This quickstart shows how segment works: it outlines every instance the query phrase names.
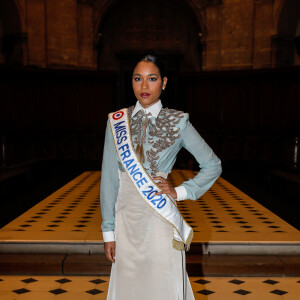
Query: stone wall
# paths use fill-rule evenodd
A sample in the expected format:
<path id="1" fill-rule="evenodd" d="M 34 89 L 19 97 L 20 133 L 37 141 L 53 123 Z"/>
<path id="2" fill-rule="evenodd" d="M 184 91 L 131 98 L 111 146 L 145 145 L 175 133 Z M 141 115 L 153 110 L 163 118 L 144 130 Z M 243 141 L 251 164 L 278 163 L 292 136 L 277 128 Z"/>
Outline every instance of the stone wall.
<path id="1" fill-rule="evenodd" d="M 184 13 L 180 5 L 175 3 L 182 2 L 185 12 L 189 11 L 191 20 L 179 25 L 183 30 L 187 28 L 191 35 L 187 44 L 191 39 L 194 43 L 188 47 L 179 47 L 177 52 L 189 59 L 183 64 L 188 67 L 183 71 L 243 69 L 255 69 L 289 65 L 300 60 L 293 56 L 298 54 L 294 51 L 293 39 L 300 14 L 296 9 L 299 1 L 283 0 L 183 0 L 173 1 L 164 0 L 163 3 L 169 3 L 173 5 L 173 9 L 179 16 Z M 109 44 L 103 45 L 108 39 L 102 36 L 101 30 L 108 24 L 115 28 L 110 28 L 113 33 L 113 29 L 126 31 L 126 28 L 117 28 L 121 25 L 116 21 L 112 24 L 113 17 L 121 13 L 118 9 L 122 9 L 122 0 L 1 0 L 1 6 L 5 8 L 5 4 L 14 6 L 19 20 L 19 28 L 13 37 L 14 43 L 20 45 L 17 55 L 22 57 L 18 60 L 24 65 L 52 68 L 98 69 L 117 70 L 117 65 L 112 63 L 102 64 L 107 59 L 115 55 L 117 51 L 136 51 L 136 41 L 120 47 L 120 41 L 114 39 L 113 34 L 109 37 Z M 152 46 L 147 44 L 147 48 L 164 53 L 173 52 L 165 45 L 152 42 Z M 3 14 L 4 9 L 0 15 L 0 35 L 7 36 L 5 18 Z M 292 24 L 296 24 L 294 29 L 282 25 L 290 20 Z M 157 2 L 151 1 L 157 3 L 157 13 L 160 14 L 163 7 Z M 135 7 L 129 7 L 128 15 L 134 15 Z M 100 60 L 101 50 L 105 50 L 107 54 Z M 0 54 L 0 63 L 4 62 L 3 54 Z M 16 59 L 10 60 L 6 57 L 6 61 L 16 62 Z M 194 67 L 200 65 L 199 69 Z"/>

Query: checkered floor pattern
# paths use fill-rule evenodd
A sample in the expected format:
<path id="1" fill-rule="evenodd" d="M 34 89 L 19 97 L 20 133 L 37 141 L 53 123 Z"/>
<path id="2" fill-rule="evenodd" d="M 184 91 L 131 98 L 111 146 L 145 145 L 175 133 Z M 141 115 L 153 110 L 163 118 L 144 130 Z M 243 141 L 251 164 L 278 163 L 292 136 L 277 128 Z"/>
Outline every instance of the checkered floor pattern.
<path id="1" fill-rule="evenodd" d="M 73 300 L 86 299 L 92 299 L 105 300 L 108 288 L 109 277 L 81 276 L 60 277 L 54 276 L 0 276 L 0 299 L 6 300 L 21 299 L 39 300 L 56 299 Z M 196 300 L 202 300 L 207 299 L 211 300 L 260 299 L 265 300 L 274 299 L 298 300 L 300 293 L 300 278 L 279 278 L 273 277 L 269 278 L 257 277 L 252 278 L 246 277 L 233 278 L 227 277 L 190 277 L 191 284 L 193 289 Z"/>
<path id="2" fill-rule="evenodd" d="M 238 189 L 222 178 L 219 178 L 209 191 L 196 201 L 178 201 L 178 206 L 185 219 L 194 228 L 194 242 L 233 242 L 237 241 L 249 243 L 254 242 L 300 242 L 300 232 Z M 50 241 L 95 242 L 103 240 L 100 228 L 101 219 L 99 205 L 99 184 L 101 175 L 99 171 L 91 171 L 83 173 L 0 230 L 0 241 Z M 182 181 L 187 180 L 195 175 L 195 172 L 186 170 L 174 170 L 167 179 L 175 186 L 180 185 Z"/>

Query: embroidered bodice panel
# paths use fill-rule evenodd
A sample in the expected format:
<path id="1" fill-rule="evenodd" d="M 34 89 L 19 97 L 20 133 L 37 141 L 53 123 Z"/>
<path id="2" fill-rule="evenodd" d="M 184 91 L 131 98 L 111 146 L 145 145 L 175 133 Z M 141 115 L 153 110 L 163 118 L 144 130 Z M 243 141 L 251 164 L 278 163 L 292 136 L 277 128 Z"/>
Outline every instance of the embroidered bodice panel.
<path id="1" fill-rule="evenodd" d="M 187 194 L 186 199 L 196 200 L 208 190 L 221 172 L 221 162 L 210 147 L 206 143 L 189 121 L 189 117 L 187 113 L 166 108 L 162 108 L 157 118 L 149 115 L 143 115 L 142 111 L 131 118 L 132 111 L 133 107 L 130 107 L 128 112 L 134 149 L 143 140 L 143 149 L 145 156 L 145 161 L 143 165 L 146 170 L 151 176 L 156 175 L 157 171 L 169 174 L 173 168 L 177 155 L 181 148 L 184 148 L 194 156 L 198 163 L 201 169 L 194 178 L 184 181 L 180 186 L 186 190 Z M 109 121 L 108 120 L 105 136 L 105 141 L 103 153 L 100 195 L 101 212 L 103 221 L 101 227 L 103 232 L 114 231 L 115 213 L 115 207 L 120 185 L 120 171 L 124 171 L 116 150 L 114 141 Z"/>
<path id="2" fill-rule="evenodd" d="M 146 113 L 141 110 L 132 117 L 131 116 L 134 107 L 133 106 L 128 109 L 128 113 L 130 120 L 131 133 L 133 144 L 135 148 L 139 145 L 143 145 L 146 158 L 146 162 L 144 166 L 147 172 L 154 176 L 159 171 L 159 162 L 165 153 L 180 137 L 180 128 L 179 124 L 185 115 L 182 111 L 174 110 L 175 109 L 162 108 L 157 118 L 153 117 L 150 113 Z"/>

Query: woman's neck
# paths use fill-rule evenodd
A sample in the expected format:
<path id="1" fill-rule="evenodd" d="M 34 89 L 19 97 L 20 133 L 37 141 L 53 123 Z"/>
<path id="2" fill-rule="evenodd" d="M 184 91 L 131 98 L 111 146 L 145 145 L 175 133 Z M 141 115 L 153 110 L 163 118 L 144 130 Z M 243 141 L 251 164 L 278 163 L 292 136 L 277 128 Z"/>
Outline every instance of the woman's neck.
<path id="1" fill-rule="evenodd" d="M 156 101 L 149 105 L 144 106 L 141 102 L 139 102 L 141 106 L 145 109 L 150 107 L 154 105 L 161 100 L 159 99 L 156 100 Z"/>

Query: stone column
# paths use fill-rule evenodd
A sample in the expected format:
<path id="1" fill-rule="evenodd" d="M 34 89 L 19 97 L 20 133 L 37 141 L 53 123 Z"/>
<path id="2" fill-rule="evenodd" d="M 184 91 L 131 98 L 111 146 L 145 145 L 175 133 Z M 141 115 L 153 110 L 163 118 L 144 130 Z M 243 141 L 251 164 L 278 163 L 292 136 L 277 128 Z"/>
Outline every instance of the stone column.
<path id="1" fill-rule="evenodd" d="M 46 52 L 45 23 L 45 0 L 27 0 L 27 11 L 28 45 L 28 65 L 32 65 L 42 67 L 46 67 L 47 63 Z"/>
<path id="2" fill-rule="evenodd" d="M 78 50 L 77 27 L 77 0 L 46 0 L 46 27 L 47 49 L 47 65 L 51 67 L 77 67 L 78 63 Z"/>
<path id="3" fill-rule="evenodd" d="M 207 70 L 247 69 L 252 68 L 253 38 L 253 0 L 224 0 L 220 1 L 213 1 L 206 7 L 207 34 L 206 41 L 206 51 L 204 69 Z"/>
<path id="4" fill-rule="evenodd" d="M 254 5 L 253 28 L 253 68 L 269 68 L 271 65 L 271 39 L 273 28 L 273 0 L 254 0 Z"/>
<path id="5" fill-rule="evenodd" d="M 252 21 L 253 23 L 253 0 L 242 0 L 236 1 L 228 0 L 224 0 L 223 3 L 222 42 L 222 69 L 247 69 L 252 68 L 252 58 L 253 36 Z"/>
<path id="6" fill-rule="evenodd" d="M 203 70 L 217 70 L 221 68 L 221 58 L 222 44 L 222 40 L 221 36 L 222 32 L 221 28 L 222 28 L 223 17 L 222 12 L 222 1 L 217 1 L 206 7 L 206 23 L 207 33 L 205 41 L 202 37 L 201 43 L 203 48 L 202 66 Z"/>
<path id="7" fill-rule="evenodd" d="M 94 26 L 93 22 L 94 18 L 94 0 L 77 0 L 78 6 L 77 5 L 78 23 L 78 66 L 86 68 L 91 68 L 95 69 L 97 67 L 95 63 L 94 54 Z"/>

